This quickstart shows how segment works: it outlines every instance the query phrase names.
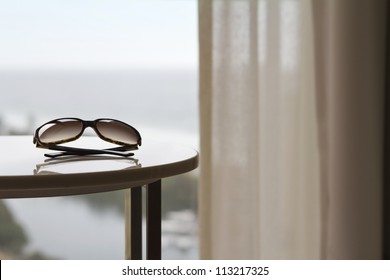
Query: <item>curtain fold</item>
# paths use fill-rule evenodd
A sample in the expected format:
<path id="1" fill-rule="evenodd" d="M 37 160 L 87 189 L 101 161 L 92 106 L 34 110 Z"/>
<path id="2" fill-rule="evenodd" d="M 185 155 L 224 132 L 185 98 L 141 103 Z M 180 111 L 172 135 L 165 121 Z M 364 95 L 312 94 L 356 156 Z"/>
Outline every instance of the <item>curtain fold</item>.
<path id="1" fill-rule="evenodd" d="M 383 144 L 386 40 L 386 1 L 345 0 L 341 1 L 279 0 L 199 0 L 200 87 L 201 159 L 201 174 L 199 198 L 200 218 L 201 259 L 327 259 L 381 258 L 382 242 Z"/>
<path id="2" fill-rule="evenodd" d="M 316 49 L 317 106 L 320 135 L 321 165 L 323 238 L 322 257 L 334 259 L 365 258 L 381 259 L 382 247 L 383 138 L 384 118 L 385 72 L 386 44 L 386 1 L 345 0 L 343 1 L 314 1 L 313 6 Z"/>
<path id="3" fill-rule="evenodd" d="M 389 260 L 390 258 L 390 110 L 387 108 L 390 108 L 390 100 L 389 96 L 390 90 L 390 28 L 390 5 L 387 5 L 386 11 L 387 11 L 386 23 L 387 28 L 386 35 L 387 33 L 386 44 L 386 75 L 385 77 L 386 81 L 385 104 L 385 118 L 384 157 L 384 187 L 383 204 L 384 208 L 383 225 L 384 223 L 383 232 L 383 253 L 384 259 Z"/>

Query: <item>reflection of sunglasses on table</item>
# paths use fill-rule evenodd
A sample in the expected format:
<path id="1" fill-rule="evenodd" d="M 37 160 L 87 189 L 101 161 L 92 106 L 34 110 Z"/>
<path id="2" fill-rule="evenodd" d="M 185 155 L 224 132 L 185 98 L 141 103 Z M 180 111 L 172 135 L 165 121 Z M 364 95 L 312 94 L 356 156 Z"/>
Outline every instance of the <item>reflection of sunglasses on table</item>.
<path id="1" fill-rule="evenodd" d="M 70 156 L 58 158 L 53 158 L 45 160 L 44 162 L 36 165 L 36 169 L 33 170 L 34 175 L 60 174 L 67 173 L 60 170 L 63 169 L 68 170 L 71 166 L 78 172 L 82 169 L 86 167 L 91 168 L 91 172 L 99 170 L 99 163 L 109 163 L 111 166 L 114 162 L 118 164 L 114 165 L 119 170 L 123 170 L 142 167 L 138 159 L 126 157 L 117 157 L 115 156 L 99 155 L 81 156 L 73 155 L 75 156 Z M 107 169 L 105 164 L 103 168 L 106 172 Z M 93 165 L 90 164 L 91 161 L 95 161 Z"/>
<path id="2" fill-rule="evenodd" d="M 126 157 L 134 155 L 134 154 L 127 151 L 136 150 L 141 146 L 142 141 L 140 133 L 133 127 L 119 120 L 105 118 L 98 119 L 91 121 L 87 121 L 77 118 L 60 118 L 48 122 L 36 129 L 33 141 L 36 147 L 60 151 L 61 153 L 44 155 L 52 158 L 67 155 L 80 155 L 107 154 Z M 92 127 L 98 137 L 107 142 L 119 145 L 121 146 L 107 149 L 94 149 L 69 147 L 58 145 L 76 140 L 81 137 L 84 131 L 87 127 Z"/>

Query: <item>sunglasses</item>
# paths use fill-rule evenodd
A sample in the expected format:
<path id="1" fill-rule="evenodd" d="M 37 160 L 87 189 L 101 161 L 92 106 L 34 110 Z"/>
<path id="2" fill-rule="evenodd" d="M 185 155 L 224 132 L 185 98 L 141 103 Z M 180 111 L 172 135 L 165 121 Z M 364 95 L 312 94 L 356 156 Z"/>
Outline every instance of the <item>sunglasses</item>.
<path id="1" fill-rule="evenodd" d="M 45 156 L 53 158 L 55 157 L 67 155 L 81 155 L 108 154 L 128 157 L 134 155 L 133 153 L 129 153 L 128 151 L 138 149 L 142 142 L 140 133 L 133 127 L 119 120 L 103 118 L 91 121 L 87 121 L 77 118 L 60 118 L 48 122 L 37 128 L 34 135 L 33 142 L 39 148 L 44 148 L 52 150 L 61 151 L 61 153 L 53 154 L 45 154 Z M 89 149 L 69 147 L 58 145 L 79 139 L 87 127 L 90 127 L 94 130 L 98 137 L 107 142 L 119 145 L 119 147 L 117 147 L 106 149 Z"/>

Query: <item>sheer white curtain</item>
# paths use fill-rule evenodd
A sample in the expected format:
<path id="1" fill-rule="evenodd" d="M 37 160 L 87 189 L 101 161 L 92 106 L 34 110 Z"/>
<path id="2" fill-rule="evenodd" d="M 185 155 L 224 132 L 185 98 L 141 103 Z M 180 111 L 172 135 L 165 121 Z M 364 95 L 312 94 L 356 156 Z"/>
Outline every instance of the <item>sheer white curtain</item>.
<path id="1" fill-rule="evenodd" d="M 200 199 L 203 236 L 204 243 L 203 250 L 204 257 L 219 258 L 314 258 L 318 256 L 319 230 L 319 187 L 318 156 L 313 76 L 313 57 L 310 53 L 312 49 L 310 6 L 308 1 L 201 1 L 200 12 L 207 13 L 208 19 L 201 18 L 201 43 L 210 45 L 201 55 L 209 55 L 201 61 L 201 79 L 205 79 L 207 83 L 201 90 L 201 110 L 203 136 L 202 155 L 202 172 L 211 172 L 202 176 L 202 190 Z"/>
<path id="2" fill-rule="evenodd" d="M 380 105 L 382 92 L 371 98 L 368 93 L 377 87 L 373 84 L 383 82 L 383 76 L 372 75 L 364 88 L 347 87 L 349 81 L 329 87 L 328 77 L 336 81 L 352 68 L 348 67 L 337 72 L 340 57 L 328 54 L 328 46 L 336 54 L 339 46 L 335 42 L 350 31 L 332 33 L 335 24 L 343 24 L 344 16 L 353 15 L 353 11 L 336 11 L 342 6 L 358 5 L 360 14 L 365 13 L 362 3 L 371 1 L 359 1 L 261 0 L 199 0 L 200 64 L 201 166 L 200 210 L 201 257 L 208 259 L 305 259 L 363 257 L 377 259 L 380 255 L 380 192 L 381 114 Z M 384 52 L 383 48 L 374 49 L 383 34 L 374 30 L 378 27 L 372 17 L 360 24 L 366 32 L 374 31 L 370 38 L 375 42 L 356 47 L 366 55 L 365 62 L 353 64 L 360 69 L 372 64 L 370 50 Z M 351 132 L 333 130 L 336 125 L 345 123 L 343 119 L 352 117 L 363 113 L 361 128 L 372 136 L 359 138 L 356 121 Z M 337 246 L 347 247 L 357 246 L 356 253 L 349 254 L 348 248 L 339 253 Z M 379 12 L 384 1 L 375 1 L 371 11 Z M 351 199 L 345 196 L 354 189 L 361 193 Z M 334 114 L 341 108 L 347 112 L 337 120 Z M 348 181 L 343 175 L 343 171 L 358 177 Z M 343 149 L 349 142 L 353 146 L 346 155 Z M 374 68 L 383 70 L 382 65 L 375 60 Z M 337 153 L 344 154 L 343 161 L 338 163 Z M 356 44 L 359 33 L 346 50 Z M 366 148 L 361 156 L 350 156 Z M 353 24 L 357 19 L 347 19 L 347 24 Z M 364 110 L 364 102 L 369 102 L 370 108 Z M 355 104 L 349 102 L 363 95 Z M 336 93 L 347 98 L 338 99 Z M 323 55 L 333 60 L 330 64 Z M 367 234 L 360 234 L 361 227 Z M 368 201 L 360 201 L 364 195 Z M 361 164 L 355 160 L 369 162 Z M 336 107 L 339 100 L 342 106 Z"/>

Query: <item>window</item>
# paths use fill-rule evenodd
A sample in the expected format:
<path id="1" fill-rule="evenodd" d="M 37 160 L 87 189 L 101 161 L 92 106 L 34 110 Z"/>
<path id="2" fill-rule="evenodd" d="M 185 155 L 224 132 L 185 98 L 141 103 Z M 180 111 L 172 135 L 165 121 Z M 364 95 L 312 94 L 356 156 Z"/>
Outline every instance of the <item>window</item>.
<path id="1" fill-rule="evenodd" d="M 197 89 L 197 0 L 132 0 L 72 1 L 23 0 L 0 3 L 0 91 L 2 95 L 0 106 L 0 134 L 32 134 L 34 128 L 45 121 L 60 117 L 74 116 L 89 119 L 101 117 L 110 117 L 122 120 L 136 127 L 144 138 L 156 138 L 183 143 L 196 148 L 198 144 Z M 4 253 L 11 257 L 82 259 L 122 259 L 124 255 L 124 235 L 123 192 L 113 192 L 105 194 L 58 198 L 7 200 L 0 201 L 0 224 L 3 229 L 6 221 L 21 234 L 14 248 L 6 247 L 0 238 L 0 254 Z M 196 214 L 196 172 L 163 181 L 163 205 L 164 219 L 163 258 L 197 258 Z M 186 233 L 177 233 L 178 221 L 188 229 Z"/>

